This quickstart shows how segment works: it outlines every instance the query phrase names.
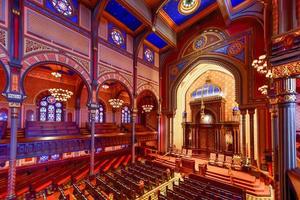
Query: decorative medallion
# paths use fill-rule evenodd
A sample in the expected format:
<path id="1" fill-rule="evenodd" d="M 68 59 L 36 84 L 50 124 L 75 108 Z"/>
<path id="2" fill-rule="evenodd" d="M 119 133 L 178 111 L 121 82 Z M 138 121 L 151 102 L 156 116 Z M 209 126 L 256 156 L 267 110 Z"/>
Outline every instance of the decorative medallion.
<path id="1" fill-rule="evenodd" d="M 177 76 L 179 73 L 179 68 L 178 70 L 177 66 L 173 66 L 171 69 L 170 74 L 173 76 Z"/>
<path id="2" fill-rule="evenodd" d="M 115 29 L 112 29 L 111 33 L 111 37 L 114 43 L 120 46 L 124 44 L 124 38 L 122 33 L 120 33 L 122 32 L 118 30 L 114 28 Z"/>
<path id="3" fill-rule="evenodd" d="M 52 0 L 51 2 L 53 6 L 57 11 L 65 16 L 71 16 L 73 15 L 73 11 L 72 2 L 71 4 L 70 0 Z"/>
<path id="4" fill-rule="evenodd" d="M 180 0 L 179 4 L 178 5 L 178 9 L 179 13 L 181 13 L 183 15 L 189 15 L 195 12 L 199 7 L 201 3 L 201 0 Z"/>
<path id="5" fill-rule="evenodd" d="M 227 51 L 228 55 L 233 56 L 237 55 L 242 52 L 243 48 L 243 44 L 239 41 L 237 41 L 233 43 L 229 46 Z"/>
<path id="6" fill-rule="evenodd" d="M 207 38 L 204 36 L 202 35 L 194 41 L 193 46 L 194 50 L 196 50 L 204 48 L 207 42 Z"/>
<path id="7" fill-rule="evenodd" d="M 154 58 L 153 51 L 152 51 L 148 48 L 146 48 L 144 52 L 144 56 L 145 60 L 151 63 L 153 62 Z"/>

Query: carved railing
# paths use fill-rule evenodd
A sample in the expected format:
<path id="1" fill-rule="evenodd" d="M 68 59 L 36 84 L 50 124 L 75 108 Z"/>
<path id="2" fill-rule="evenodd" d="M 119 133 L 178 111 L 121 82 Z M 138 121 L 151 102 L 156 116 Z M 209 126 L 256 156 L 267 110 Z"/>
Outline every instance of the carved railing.
<path id="1" fill-rule="evenodd" d="M 240 146 L 239 139 L 240 135 L 239 124 L 238 122 L 226 122 L 210 124 L 191 123 L 187 122 L 182 124 L 184 132 L 183 138 L 183 147 L 187 149 L 192 149 L 194 154 L 198 154 L 207 155 L 211 152 L 218 152 L 223 153 L 229 155 L 236 154 L 240 154 Z"/>

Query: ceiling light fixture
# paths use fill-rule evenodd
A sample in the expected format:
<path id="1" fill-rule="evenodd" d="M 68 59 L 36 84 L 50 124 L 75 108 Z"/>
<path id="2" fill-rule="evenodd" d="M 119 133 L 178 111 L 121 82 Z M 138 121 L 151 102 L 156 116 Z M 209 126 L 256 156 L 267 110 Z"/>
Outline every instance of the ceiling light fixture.
<path id="1" fill-rule="evenodd" d="M 178 9 L 179 13 L 183 14 L 184 15 L 189 15 L 193 13 L 199 8 L 200 4 L 200 0 L 181 0 L 178 5 Z"/>

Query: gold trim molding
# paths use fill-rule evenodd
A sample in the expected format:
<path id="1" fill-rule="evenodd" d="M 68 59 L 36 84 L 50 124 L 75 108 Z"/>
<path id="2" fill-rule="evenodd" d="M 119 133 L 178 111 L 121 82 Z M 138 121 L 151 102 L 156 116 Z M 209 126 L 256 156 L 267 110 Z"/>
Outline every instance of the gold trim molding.
<path id="1" fill-rule="evenodd" d="M 276 66 L 273 67 L 273 74 L 274 78 L 284 78 L 286 77 L 300 75 L 300 61 L 295 61 L 297 62 L 294 62 L 282 65 Z"/>

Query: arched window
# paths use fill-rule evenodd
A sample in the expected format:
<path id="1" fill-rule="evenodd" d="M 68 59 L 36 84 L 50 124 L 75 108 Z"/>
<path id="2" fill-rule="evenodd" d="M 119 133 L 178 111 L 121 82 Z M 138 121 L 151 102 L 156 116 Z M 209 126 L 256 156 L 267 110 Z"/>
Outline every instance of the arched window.
<path id="1" fill-rule="evenodd" d="M 53 121 L 59 122 L 63 121 L 63 106 L 61 102 L 56 101 L 56 99 L 52 96 L 43 97 L 39 104 L 39 117 L 40 121 L 46 121 L 55 122 Z"/>
<path id="2" fill-rule="evenodd" d="M 121 118 L 121 123 L 130 123 L 131 121 L 131 114 L 130 109 L 126 106 L 125 105 L 122 109 Z"/>
<path id="3" fill-rule="evenodd" d="M 95 121 L 97 123 L 104 123 L 105 121 L 105 110 L 103 104 L 100 103 L 99 105 L 99 109 L 96 110 Z"/>
<path id="4" fill-rule="evenodd" d="M 8 117 L 8 109 L 4 108 L 1 108 L 0 111 L 0 121 L 7 121 Z"/>

